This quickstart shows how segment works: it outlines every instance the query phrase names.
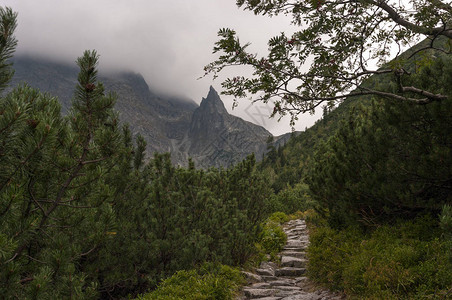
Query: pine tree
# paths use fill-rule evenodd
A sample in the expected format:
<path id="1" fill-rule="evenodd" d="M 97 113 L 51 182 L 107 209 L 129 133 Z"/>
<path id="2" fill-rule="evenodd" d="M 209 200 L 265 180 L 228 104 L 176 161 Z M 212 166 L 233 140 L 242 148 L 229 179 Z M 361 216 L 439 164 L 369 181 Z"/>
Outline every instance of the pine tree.
<path id="1" fill-rule="evenodd" d="M 17 88 L 1 99 L 0 106 L 1 161 L 0 186 L 1 219 L 0 240 L 2 251 L 0 263 L 3 267 L 0 273 L 1 281 L 7 284 L 1 286 L 1 295 L 21 298 L 78 297 L 88 298 L 96 295 L 96 281 L 85 282 L 86 276 L 81 268 L 81 263 L 108 238 L 107 234 L 114 225 L 114 217 L 110 201 L 112 193 L 105 176 L 114 166 L 120 134 L 117 129 L 118 115 L 112 111 L 115 100 L 112 95 L 105 96 L 103 87 L 96 79 L 98 55 L 93 51 L 87 51 L 77 62 L 80 68 L 79 80 L 71 111 L 64 119 L 60 113 L 60 106 L 57 100 L 25 86 Z M 3 19 L 13 15 L 8 9 L 3 11 Z M 9 75 L 3 77 L 5 85 Z"/>
<path id="2" fill-rule="evenodd" d="M 17 13 L 13 12 L 11 8 L 6 8 L 0 7 L 0 93 L 4 89 L 13 76 L 14 72 L 12 68 L 12 63 L 8 61 L 12 56 L 17 45 L 17 40 L 13 34 L 17 26 L 16 18 L 17 20 Z"/>

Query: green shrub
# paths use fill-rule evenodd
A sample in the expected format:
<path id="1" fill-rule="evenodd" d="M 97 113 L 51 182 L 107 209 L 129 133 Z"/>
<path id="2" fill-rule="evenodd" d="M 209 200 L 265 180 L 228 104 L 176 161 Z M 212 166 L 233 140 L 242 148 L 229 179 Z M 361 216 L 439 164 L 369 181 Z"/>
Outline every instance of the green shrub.
<path id="1" fill-rule="evenodd" d="M 351 262 L 352 255 L 357 254 L 354 252 L 358 249 L 361 236 L 356 230 L 341 231 L 335 230 L 325 226 L 316 228 L 315 230 L 311 230 L 310 239 L 310 245 L 308 248 L 308 271 L 310 278 L 319 283 L 325 285 L 334 290 L 344 290 L 343 276 L 344 270 Z"/>
<path id="2" fill-rule="evenodd" d="M 304 213 L 301 211 L 297 211 L 288 215 L 289 219 L 292 220 L 302 219 L 304 217 Z"/>
<path id="3" fill-rule="evenodd" d="M 202 266 L 199 270 L 179 271 L 172 276 L 162 282 L 155 291 L 138 297 L 139 300 L 146 300 L 157 299 L 161 300 L 180 299 L 192 300 L 213 299 L 233 299 L 237 292 L 240 286 L 245 282 L 239 270 L 233 268 L 228 266 L 209 263 Z"/>
<path id="4" fill-rule="evenodd" d="M 298 183 L 293 186 L 288 185 L 278 193 L 270 197 L 270 209 L 273 209 L 273 211 L 281 211 L 287 214 L 293 213 L 297 211 L 304 211 L 308 209 L 313 208 L 317 206 L 317 202 L 311 198 L 310 194 L 309 187 L 305 184 Z"/>
<path id="5" fill-rule="evenodd" d="M 279 224 L 269 220 L 263 229 L 261 241 L 260 243 L 265 253 L 270 255 L 271 260 L 275 260 L 276 256 L 282 249 L 286 243 L 287 237 L 283 229 Z"/>
<path id="6" fill-rule="evenodd" d="M 282 224 L 289 221 L 290 220 L 289 216 L 288 216 L 283 212 L 274 212 L 268 219 L 267 223 L 269 222 L 273 222 L 278 224 Z"/>
<path id="7" fill-rule="evenodd" d="M 321 216 L 316 210 L 311 208 L 303 212 L 301 218 L 305 219 L 305 220 L 309 225 L 320 226 L 323 224 L 326 224 L 326 219 Z"/>
<path id="8" fill-rule="evenodd" d="M 275 212 L 263 223 L 259 240 L 255 245 L 255 252 L 253 258 L 248 261 L 246 265 L 249 266 L 255 266 L 259 265 L 263 261 L 269 259 L 275 261 L 277 257 L 277 255 L 282 249 L 286 243 L 287 237 L 281 225 L 289 221 L 291 219 L 285 213 L 281 212 Z"/>
<path id="9" fill-rule="evenodd" d="M 309 264 L 308 273 L 311 279 L 332 289 L 345 291 L 346 295 L 375 299 L 445 298 L 452 284 L 452 254 L 450 250 L 452 245 L 450 240 L 440 238 L 441 234 L 437 225 L 437 221 L 429 216 L 424 216 L 411 221 L 404 221 L 391 226 L 387 225 L 379 227 L 372 232 L 365 233 L 357 227 L 352 227 L 342 230 L 335 230 L 325 226 L 317 228 L 311 232 L 311 243 L 308 249 Z"/>

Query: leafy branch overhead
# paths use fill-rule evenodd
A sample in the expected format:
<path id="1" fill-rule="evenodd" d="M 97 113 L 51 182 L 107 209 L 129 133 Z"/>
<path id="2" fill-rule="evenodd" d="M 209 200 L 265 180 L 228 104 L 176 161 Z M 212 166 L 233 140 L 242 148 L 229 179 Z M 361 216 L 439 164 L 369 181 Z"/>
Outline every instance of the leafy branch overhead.
<path id="1" fill-rule="evenodd" d="M 218 33 L 220 39 L 215 45 L 213 52 L 219 54 L 218 59 L 204 67 L 205 75 L 213 74 L 215 79 L 223 69 L 233 66 L 244 65 L 252 68 L 254 75 L 249 78 L 238 76 L 226 79 L 222 84 L 226 94 L 242 98 L 252 95 L 255 101 L 263 101 L 276 100 L 273 115 L 290 113 L 293 123 L 299 113 L 310 112 L 323 103 L 331 107 L 337 102 L 350 96 L 375 95 L 422 104 L 444 100 L 446 96 L 415 86 L 404 86 L 405 78 L 429 64 L 432 58 L 439 54 L 450 55 L 452 47 L 452 8 L 450 1 L 436 0 L 413 0 L 405 1 L 361 0 L 338 1 L 314 0 L 305 1 L 295 0 L 237 0 L 237 5 L 256 14 L 272 16 L 279 15 L 291 15 L 292 23 L 300 29 L 288 37 L 284 32 L 268 41 L 268 56 L 262 57 L 247 51 L 248 44 L 241 43 L 236 32 L 231 29 L 221 29 Z M 395 85 L 392 92 L 384 91 L 371 84 L 362 84 L 371 76 L 388 76 L 394 79 Z M 421 39 L 426 39 L 416 50 L 409 54 L 403 54 L 402 50 Z M 406 61 L 417 59 L 416 68 L 410 68 Z"/>

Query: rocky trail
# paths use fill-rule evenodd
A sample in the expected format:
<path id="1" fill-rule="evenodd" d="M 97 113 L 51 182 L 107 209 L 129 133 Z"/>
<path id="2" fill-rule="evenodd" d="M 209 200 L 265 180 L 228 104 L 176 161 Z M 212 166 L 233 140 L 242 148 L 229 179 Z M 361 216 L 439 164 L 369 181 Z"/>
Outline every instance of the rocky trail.
<path id="1" fill-rule="evenodd" d="M 279 264 L 272 262 L 264 262 L 252 273 L 244 272 L 247 278 L 249 285 L 244 287 L 241 294 L 236 300 L 256 299 L 265 300 L 306 300 L 343 299 L 342 295 L 334 294 L 329 291 L 316 289 L 309 281 L 305 275 L 307 260 L 305 251 L 309 243 L 309 239 L 305 221 L 300 219 L 296 220 L 292 220 L 285 224 L 283 228 L 287 236 L 287 242 L 283 250 L 279 255 L 281 260 Z"/>

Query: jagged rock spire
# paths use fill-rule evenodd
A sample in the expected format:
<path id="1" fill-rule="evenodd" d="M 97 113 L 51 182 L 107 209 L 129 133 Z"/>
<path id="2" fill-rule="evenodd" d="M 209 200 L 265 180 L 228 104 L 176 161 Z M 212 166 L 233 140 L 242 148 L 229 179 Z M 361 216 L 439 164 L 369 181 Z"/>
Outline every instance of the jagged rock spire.
<path id="1" fill-rule="evenodd" d="M 211 86 L 210 87 L 209 92 L 207 96 L 207 98 L 202 98 L 202 101 L 200 105 L 200 109 L 204 111 L 208 111 L 210 113 L 228 114 L 223 102 L 222 101 L 219 96 L 215 89 Z"/>

